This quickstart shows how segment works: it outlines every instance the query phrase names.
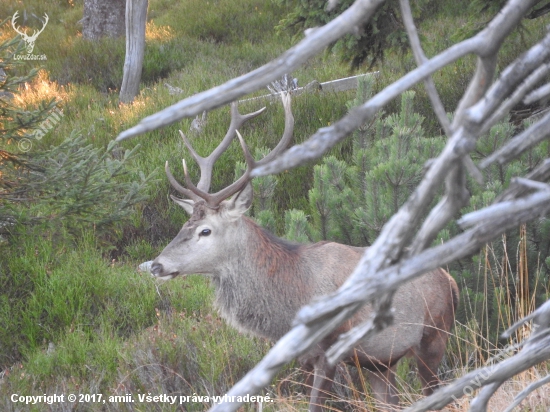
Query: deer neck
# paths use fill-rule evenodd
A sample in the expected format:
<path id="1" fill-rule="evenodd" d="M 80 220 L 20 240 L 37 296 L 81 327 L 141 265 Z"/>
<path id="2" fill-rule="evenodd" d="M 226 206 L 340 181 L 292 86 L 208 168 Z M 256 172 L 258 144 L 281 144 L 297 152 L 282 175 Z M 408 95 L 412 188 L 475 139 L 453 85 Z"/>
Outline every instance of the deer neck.
<path id="1" fill-rule="evenodd" d="M 247 218 L 242 217 L 239 232 L 243 235 L 235 246 L 238 250 L 232 260 L 214 280 L 216 287 L 216 303 L 223 317 L 240 330 L 263 336 L 276 341 L 289 330 L 293 319 L 298 309 L 310 301 L 314 290 L 312 272 L 308 270 L 303 257 L 303 245 L 295 244 L 276 237 Z"/>

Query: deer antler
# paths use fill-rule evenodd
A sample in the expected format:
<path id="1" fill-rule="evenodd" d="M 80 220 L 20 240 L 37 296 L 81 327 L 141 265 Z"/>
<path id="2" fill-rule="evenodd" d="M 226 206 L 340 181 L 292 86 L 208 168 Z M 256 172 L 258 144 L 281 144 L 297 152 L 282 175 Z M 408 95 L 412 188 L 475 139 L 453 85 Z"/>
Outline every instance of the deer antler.
<path id="1" fill-rule="evenodd" d="M 291 108 L 291 94 L 287 92 L 282 92 L 281 97 L 285 113 L 285 126 L 282 138 L 274 149 L 263 158 L 259 161 L 255 163 L 254 167 L 256 167 L 267 163 L 276 157 L 283 151 L 287 148 L 293 136 L 294 126 L 294 119 Z"/>
<path id="2" fill-rule="evenodd" d="M 274 149 L 266 156 L 258 162 L 254 160 L 237 128 L 250 119 L 259 115 L 264 111 L 265 107 L 255 112 L 245 115 L 240 114 L 236 103 L 231 104 L 231 123 L 224 139 L 208 157 L 204 158 L 198 155 L 182 132 L 180 134 L 191 155 L 199 166 L 201 173 L 199 182 L 195 187 L 189 176 L 186 163 L 182 159 L 184 171 L 186 187 L 182 186 L 172 175 L 167 161 L 165 168 L 166 173 L 170 183 L 178 192 L 196 201 L 203 199 L 210 208 L 217 208 L 221 202 L 242 189 L 250 179 L 250 171 L 255 167 L 269 161 L 281 153 L 288 145 L 293 136 L 294 120 L 291 110 L 291 99 L 289 94 L 281 93 L 285 114 L 285 127 L 282 138 Z M 208 193 L 211 181 L 213 165 L 221 155 L 228 147 L 236 134 L 244 153 L 247 166 L 245 173 L 234 183 L 214 194 Z"/>

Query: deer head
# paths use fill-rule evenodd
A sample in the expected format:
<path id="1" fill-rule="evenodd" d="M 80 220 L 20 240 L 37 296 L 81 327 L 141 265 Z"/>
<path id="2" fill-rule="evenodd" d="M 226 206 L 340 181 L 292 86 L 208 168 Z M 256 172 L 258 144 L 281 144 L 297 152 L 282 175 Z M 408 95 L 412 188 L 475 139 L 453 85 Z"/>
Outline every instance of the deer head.
<path id="1" fill-rule="evenodd" d="M 231 107 L 231 122 L 227 133 L 219 145 L 209 156 L 204 158 L 197 154 L 184 134 L 180 133 L 185 145 L 200 168 L 200 179 L 197 185 L 192 182 L 189 176 L 185 160 L 182 161 L 185 179 L 185 187 L 174 178 L 166 161 L 165 169 L 168 179 L 172 187 L 187 199 L 181 199 L 171 195 L 172 200 L 184 209 L 191 217 L 173 241 L 168 245 L 154 262 L 151 268 L 153 275 L 165 279 L 171 279 L 179 274 L 200 273 L 211 273 L 213 269 L 212 265 L 217 264 L 222 258 L 221 254 L 228 255 L 227 248 L 236 241 L 234 229 L 241 217 L 250 206 L 252 199 L 252 189 L 249 183 L 251 170 L 255 167 L 271 160 L 287 147 L 292 138 L 294 122 L 290 106 L 291 100 L 289 94 L 281 94 L 285 111 L 285 128 L 282 138 L 274 149 L 260 161 L 255 161 L 237 129 L 247 121 L 261 114 L 266 108 L 242 116 L 238 111 L 237 104 L 233 103 Z M 209 193 L 213 166 L 235 137 L 239 139 L 247 165 L 246 171 L 237 181 L 216 193 Z"/>
<path id="2" fill-rule="evenodd" d="M 44 17 L 43 27 L 39 30 L 35 30 L 31 36 L 27 35 L 25 31 L 21 31 L 16 25 L 16 21 L 18 17 L 18 11 L 16 11 L 12 18 L 12 25 L 15 31 L 22 36 L 23 39 L 26 43 L 26 50 L 28 54 L 32 54 L 35 44 L 35 42 L 38 36 L 45 28 L 49 20 L 49 17 L 45 12 Z"/>

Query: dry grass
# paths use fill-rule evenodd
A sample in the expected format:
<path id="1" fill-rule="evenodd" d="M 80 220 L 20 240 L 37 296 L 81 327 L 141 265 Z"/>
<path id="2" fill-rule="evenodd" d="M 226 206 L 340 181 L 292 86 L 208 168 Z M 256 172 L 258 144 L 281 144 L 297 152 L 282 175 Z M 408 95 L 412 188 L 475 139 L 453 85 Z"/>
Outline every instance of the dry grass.
<path id="1" fill-rule="evenodd" d="M 54 99 L 60 102 L 67 100 L 69 95 L 65 87 L 49 79 L 48 73 L 44 70 L 40 70 L 35 78 L 31 81 L 25 84 L 18 94 L 15 95 L 13 100 L 18 105 L 25 108 L 38 106 L 44 100 L 48 101 Z"/>
<path id="2" fill-rule="evenodd" d="M 514 400 L 518 394 L 532 383 L 542 379 L 546 374 L 547 365 L 540 365 L 536 368 L 532 368 L 506 382 L 498 389 L 489 402 L 488 412 L 504 412 Z M 518 412 L 523 411 L 548 411 L 550 407 L 550 385 L 545 385 L 528 395 L 514 410 Z M 465 412 L 470 410 L 470 406 L 473 396 L 463 396 L 445 409 L 450 412 Z M 467 373 L 468 370 L 458 372 L 458 376 Z M 473 395 L 477 395 L 477 390 Z"/>
<path id="3" fill-rule="evenodd" d="M 335 380 L 334 389 L 336 393 L 327 405 L 327 411 L 345 411 L 368 412 L 377 410 L 367 382 L 357 380 L 357 372 L 346 367 L 342 367 L 338 376 Z M 506 410 L 518 394 L 530 385 L 546 376 L 548 365 L 540 365 L 536 368 L 533 368 L 504 383 L 490 400 L 488 412 L 502 412 Z M 309 400 L 304 391 L 298 391 L 288 394 L 288 386 L 296 388 L 303 387 L 303 377 L 299 370 L 294 370 L 286 377 L 277 383 L 273 388 L 275 396 L 275 410 L 280 411 L 298 412 L 306 409 Z M 550 385 L 545 385 L 530 393 L 513 411 L 548 411 L 550 407 Z M 470 396 L 464 396 L 441 410 L 447 412 L 464 412 L 469 411 L 471 402 L 477 391 Z M 408 389 L 400 388 L 401 407 L 405 407 L 422 398 L 420 391 L 409 385 Z M 456 376 L 466 374 L 468 370 L 455 370 Z M 353 380 L 351 374 L 356 374 Z"/>

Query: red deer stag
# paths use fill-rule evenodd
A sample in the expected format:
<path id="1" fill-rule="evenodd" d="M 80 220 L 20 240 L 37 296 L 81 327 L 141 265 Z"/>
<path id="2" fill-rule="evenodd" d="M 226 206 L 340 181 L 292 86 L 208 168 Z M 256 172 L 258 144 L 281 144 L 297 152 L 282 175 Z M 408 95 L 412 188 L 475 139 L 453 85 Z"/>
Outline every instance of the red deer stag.
<path id="1" fill-rule="evenodd" d="M 202 171 L 200 181 L 196 187 L 191 181 L 184 161 L 186 188 L 174 180 L 167 163 L 166 170 L 169 181 L 176 190 L 189 199 L 171 198 L 191 216 L 178 234 L 154 261 L 151 267 L 152 276 L 168 280 L 179 275 L 198 274 L 209 275 L 215 286 L 215 302 L 223 317 L 239 330 L 276 341 L 290 330 L 293 319 L 300 308 L 318 297 L 335 291 L 353 271 L 364 249 L 326 241 L 313 244 L 295 244 L 276 237 L 243 215 L 252 203 L 252 190 L 248 177 L 250 169 L 273 158 L 286 148 L 293 134 L 294 121 L 290 107 L 290 97 L 283 95 L 285 111 L 285 129 L 281 140 L 275 149 L 259 162 L 253 160 L 237 130 L 245 121 L 258 115 L 263 110 L 243 116 L 238 113 L 236 104 L 232 105 L 232 121 L 225 138 L 209 157 L 203 158 L 196 153 L 182 133 L 185 144 Z M 345 361 L 353 365 L 358 361 L 361 366 L 369 370 L 371 386 L 380 408 L 398 404 L 395 381 L 395 371 L 398 360 L 407 355 L 416 357 L 424 394 L 428 396 L 438 385 L 437 368 L 443 356 L 449 331 L 454 323 L 454 314 L 458 293 L 455 281 L 441 268 L 402 286 L 393 297 L 394 324 L 377 335 L 360 343 Z M 367 320 L 372 310 L 368 304 L 300 360 L 309 371 L 308 385 L 311 389 L 309 411 L 321 411 L 331 386 L 336 368 L 327 363 L 324 353 L 335 341 L 338 335 Z M 234 138 L 236 133 L 239 137 L 247 162 L 247 170 L 242 177 L 228 187 L 215 194 L 208 193 L 213 164 Z"/>

